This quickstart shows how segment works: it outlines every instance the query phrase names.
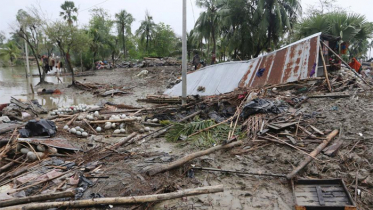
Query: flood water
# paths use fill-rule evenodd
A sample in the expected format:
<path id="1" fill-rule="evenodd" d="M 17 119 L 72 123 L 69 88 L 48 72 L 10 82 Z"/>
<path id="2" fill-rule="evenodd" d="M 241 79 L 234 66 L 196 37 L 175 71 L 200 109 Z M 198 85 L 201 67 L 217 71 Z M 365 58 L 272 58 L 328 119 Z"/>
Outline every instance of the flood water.
<path id="1" fill-rule="evenodd" d="M 75 97 L 63 94 L 59 95 L 38 95 L 36 94 L 38 87 L 35 87 L 39 82 L 41 78 L 30 76 L 28 80 L 26 77 L 26 67 L 0 67 L 0 104 L 9 103 L 11 97 L 28 101 L 33 99 L 37 99 L 41 105 L 48 109 L 54 109 L 62 106 L 66 106 L 83 103 L 88 103 L 81 97 Z M 57 84 L 58 80 L 55 75 L 56 69 L 52 70 L 54 71 L 50 71 L 46 77 L 46 81 L 52 83 Z M 70 84 L 71 82 L 71 76 L 65 76 L 67 77 L 59 76 L 63 83 Z M 35 66 L 30 66 L 31 74 L 38 74 L 38 68 Z M 33 95 L 30 86 L 30 82 L 34 87 L 35 95 L 34 93 Z"/>

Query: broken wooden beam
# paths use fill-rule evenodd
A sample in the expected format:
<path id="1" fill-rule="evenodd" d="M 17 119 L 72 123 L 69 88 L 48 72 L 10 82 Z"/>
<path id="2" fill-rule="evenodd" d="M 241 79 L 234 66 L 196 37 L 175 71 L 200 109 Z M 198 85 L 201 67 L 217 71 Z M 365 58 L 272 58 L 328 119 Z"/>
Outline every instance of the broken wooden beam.
<path id="1" fill-rule="evenodd" d="M 11 206 L 28 203 L 35 202 L 50 200 L 60 198 L 74 197 L 75 195 L 75 193 L 71 191 L 64 191 L 66 192 L 61 192 L 44 194 L 26 197 L 16 198 L 11 199 L 2 201 L 0 201 L 0 207 L 4 207 Z"/>
<path id="2" fill-rule="evenodd" d="M 232 148 L 239 145 L 241 145 L 244 143 L 241 141 L 236 141 L 238 142 L 233 142 L 229 144 L 224 145 L 220 145 L 201 151 L 196 152 L 185 156 L 175 161 L 168 164 L 157 164 L 149 169 L 147 172 L 147 174 L 152 176 L 159 173 L 170 170 L 183 165 L 189 161 L 202 156 L 207 155 L 216 151 L 223 149 L 227 149 Z"/>
<path id="3" fill-rule="evenodd" d="M 350 97 L 350 94 L 348 93 L 339 93 L 333 92 L 335 93 L 328 93 L 316 95 L 311 95 L 307 97 L 312 98 L 327 98 L 325 97 L 337 98 Z"/>
<path id="4" fill-rule="evenodd" d="M 204 194 L 223 192 L 224 190 L 223 185 L 215 185 L 217 186 L 198 187 L 200 188 L 181 190 L 176 192 L 160 194 L 147 195 L 141 196 L 119 197 L 99 198 L 83 200 L 67 201 L 57 202 L 35 203 L 14 206 L 3 208 L 3 210 L 36 210 L 54 208 L 59 208 L 63 207 L 74 208 L 88 207 L 104 205 L 115 205 L 134 204 L 143 203 L 156 202 L 189 196 Z"/>
<path id="5" fill-rule="evenodd" d="M 308 156 L 300 163 L 298 167 L 297 167 L 290 173 L 286 176 L 288 178 L 286 179 L 291 179 L 301 170 L 306 166 L 322 151 L 339 132 L 338 130 L 334 130 L 327 136 L 326 140 L 325 140 L 314 150 L 310 153 L 310 156 Z"/>
<path id="6" fill-rule="evenodd" d="M 330 156 L 332 157 L 336 155 L 340 147 L 342 146 L 343 142 L 344 141 L 339 140 L 338 139 L 335 143 L 327 147 L 323 150 L 323 154 L 328 155 L 326 156 Z"/>

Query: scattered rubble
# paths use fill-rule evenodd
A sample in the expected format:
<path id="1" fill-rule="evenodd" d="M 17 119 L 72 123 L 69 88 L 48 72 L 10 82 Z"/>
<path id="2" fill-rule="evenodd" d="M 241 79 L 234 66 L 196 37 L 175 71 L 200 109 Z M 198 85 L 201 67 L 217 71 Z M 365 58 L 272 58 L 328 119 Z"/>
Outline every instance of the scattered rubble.
<path id="1" fill-rule="evenodd" d="M 153 104 L 129 105 L 125 103 L 118 104 L 102 100 L 96 104 L 73 104 L 48 111 L 33 102 L 22 102 L 13 98 L 3 111 L 0 126 L 0 207 L 34 209 L 45 209 L 59 207 L 79 208 L 92 206 L 119 209 L 127 208 L 138 209 L 165 208 L 170 209 L 211 208 L 224 209 L 232 207 L 240 209 L 291 209 L 312 200 L 314 204 L 319 204 L 343 200 L 343 205 L 367 209 L 373 208 L 373 182 L 371 158 L 373 154 L 373 132 L 369 126 L 373 118 L 370 86 L 373 80 L 367 79 L 368 85 L 348 69 L 343 68 L 339 71 L 329 72 L 330 93 L 328 83 L 323 76 L 304 80 L 255 88 L 243 87 L 228 93 L 210 96 L 189 96 L 187 105 L 180 105 L 180 98 L 154 94 L 141 97 L 139 101 Z M 78 83 L 78 88 L 96 95 L 110 91 L 108 95 L 114 95 L 116 90 L 127 92 L 130 88 L 90 82 Z M 298 194 L 305 189 L 313 189 L 311 198 Z M 338 193 L 334 195 L 329 185 L 335 185 L 338 178 Z M 306 179 L 307 183 L 315 185 L 308 188 L 299 184 Z M 188 196 L 192 197 L 175 201 L 170 199 Z M 142 71 L 133 72 L 134 77 Z M 199 194 L 218 193 L 205 196 Z M 141 79 L 150 79 L 149 75 Z M 27 129 L 30 135 L 24 135 Z M 322 180 L 319 184 L 315 180 Z"/>

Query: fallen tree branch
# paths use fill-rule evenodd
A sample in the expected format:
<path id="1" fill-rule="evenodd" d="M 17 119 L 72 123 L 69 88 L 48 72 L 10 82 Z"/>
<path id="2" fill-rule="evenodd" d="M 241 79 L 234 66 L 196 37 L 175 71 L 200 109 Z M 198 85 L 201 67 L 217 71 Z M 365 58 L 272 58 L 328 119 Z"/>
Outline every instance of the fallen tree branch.
<path id="1" fill-rule="evenodd" d="M 213 193 L 223 192 L 224 190 L 223 185 L 218 185 L 214 186 L 210 186 L 191 189 L 181 190 L 176 192 L 160 194 L 148 195 L 142 196 L 120 197 L 102 198 L 83 200 L 69 201 L 57 202 L 35 203 L 28 204 L 24 205 L 13 206 L 2 209 L 4 210 L 30 210 L 37 209 L 35 210 L 54 208 L 69 207 L 73 208 L 88 207 L 102 205 L 117 205 L 130 204 L 143 203 L 156 202 L 189 196 L 204 194 Z"/>
<path id="2" fill-rule="evenodd" d="M 16 205 L 34 202 L 50 200 L 60 198 L 72 197 L 75 196 L 75 193 L 71 191 L 64 191 L 66 192 L 61 192 L 46 194 L 31 196 L 27 197 L 15 198 L 9 200 L 1 201 L 0 202 L 0 207 L 3 207 Z"/>
<path id="3" fill-rule="evenodd" d="M 280 174 L 264 173 L 257 173 L 241 171 L 230 170 L 226 170 L 215 168 L 196 167 L 192 167 L 191 169 L 200 170 L 212 171 L 221 172 L 234 173 L 243 174 L 254 175 L 261 176 L 265 176 L 282 177 L 286 177 L 286 175 L 284 174 Z"/>
<path id="4" fill-rule="evenodd" d="M 207 155 L 221 149 L 227 149 L 240 145 L 242 145 L 243 141 L 236 141 L 238 142 L 233 142 L 229 144 L 224 145 L 220 145 L 210 148 L 206 150 L 200 151 L 184 156 L 184 157 L 177 160 L 168 164 L 158 164 L 154 166 L 147 171 L 147 174 L 152 176 L 159 173 L 170 170 L 185 164 L 187 162 L 201 156 Z"/>
<path id="5" fill-rule="evenodd" d="M 118 142 L 112 146 L 110 147 L 109 148 L 113 150 L 117 149 L 118 148 L 123 145 L 137 135 L 137 134 L 138 133 L 134 132 L 132 133 L 128 136 L 127 137 L 122 139 Z"/>
<path id="6" fill-rule="evenodd" d="M 334 130 L 327 136 L 326 140 L 325 140 L 314 150 L 310 153 L 310 156 L 306 157 L 299 165 L 299 166 L 295 168 L 292 172 L 287 175 L 287 179 L 291 179 L 301 170 L 312 161 L 312 159 L 316 157 L 330 142 L 338 133 L 339 132 L 338 130 Z"/>

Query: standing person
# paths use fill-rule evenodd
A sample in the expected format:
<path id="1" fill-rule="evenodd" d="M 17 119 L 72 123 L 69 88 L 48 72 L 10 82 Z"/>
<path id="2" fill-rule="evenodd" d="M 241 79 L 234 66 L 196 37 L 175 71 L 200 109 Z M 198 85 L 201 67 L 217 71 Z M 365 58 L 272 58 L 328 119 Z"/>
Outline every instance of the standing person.
<path id="1" fill-rule="evenodd" d="M 215 52 L 213 50 L 212 54 L 211 65 L 215 64 L 216 58 Z"/>
<path id="2" fill-rule="evenodd" d="M 199 66 L 200 62 L 200 58 L 198 54 L 197 52 L 193 58 L 193 62 L 192 62 L 195 67 L 195 70 L 197 70 Z"/>

